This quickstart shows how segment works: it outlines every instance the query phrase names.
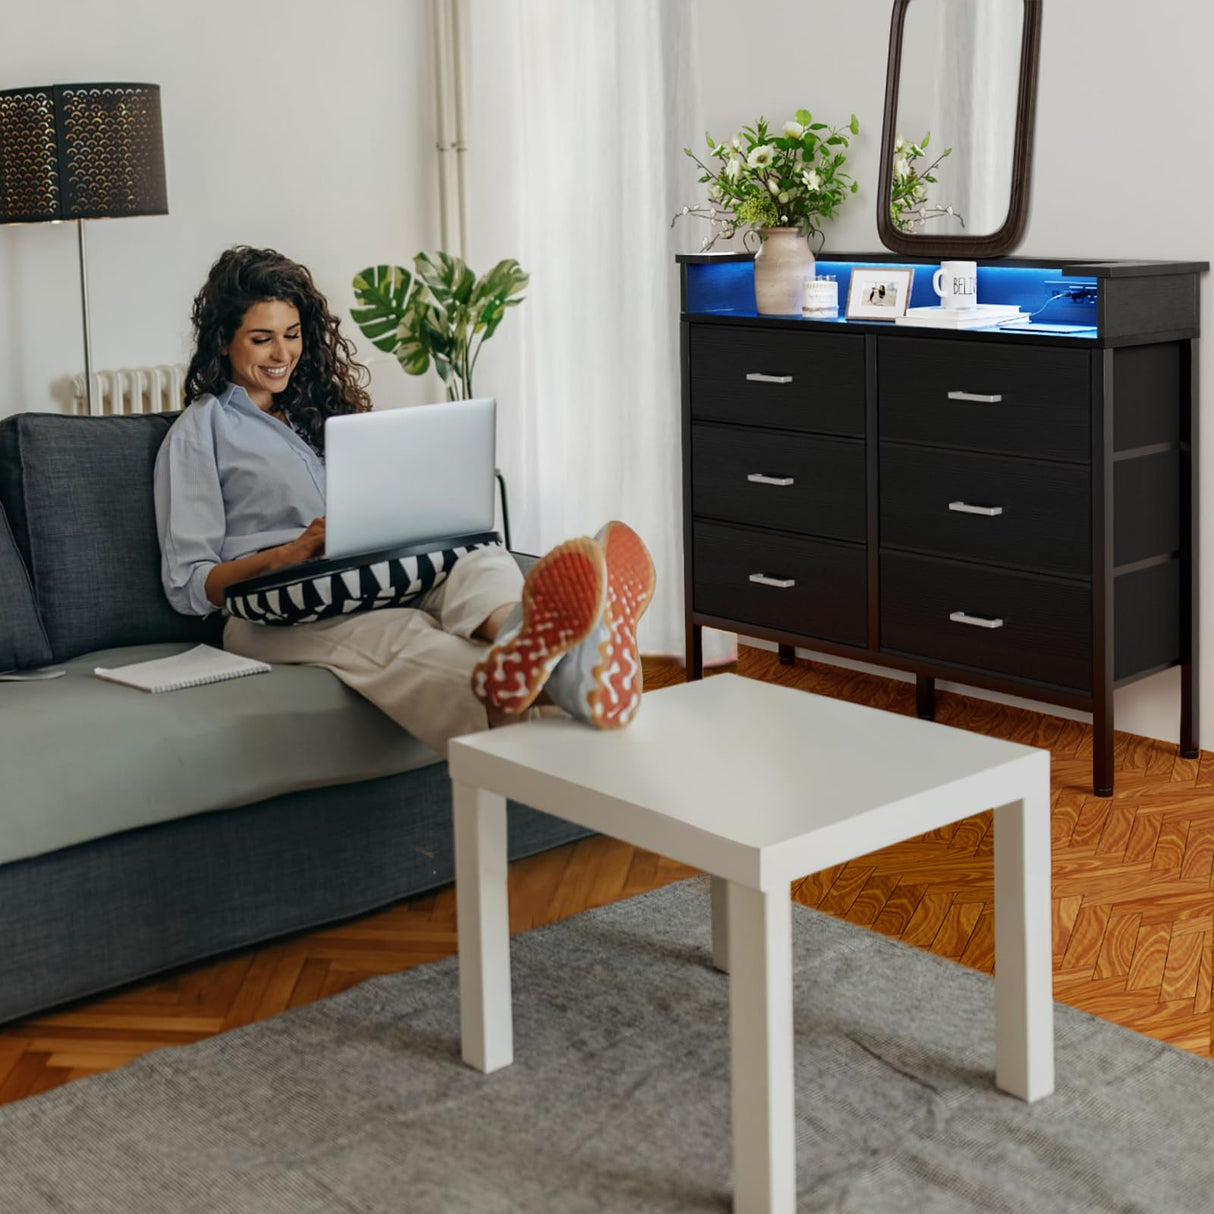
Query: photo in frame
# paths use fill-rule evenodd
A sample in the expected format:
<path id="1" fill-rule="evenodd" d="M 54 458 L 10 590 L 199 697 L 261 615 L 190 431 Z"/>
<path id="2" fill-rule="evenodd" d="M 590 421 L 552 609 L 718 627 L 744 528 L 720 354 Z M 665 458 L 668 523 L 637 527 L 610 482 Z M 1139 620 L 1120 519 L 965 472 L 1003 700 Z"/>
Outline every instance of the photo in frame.
<path id="1" fill-rule="evenodd" d="M 891 321 L 906 314 L 912 288 L 914 271 L 913 267 L 884 267 L 866 268 L 856 267 L 851 270 L 845 317 L 852 319 Z"/>

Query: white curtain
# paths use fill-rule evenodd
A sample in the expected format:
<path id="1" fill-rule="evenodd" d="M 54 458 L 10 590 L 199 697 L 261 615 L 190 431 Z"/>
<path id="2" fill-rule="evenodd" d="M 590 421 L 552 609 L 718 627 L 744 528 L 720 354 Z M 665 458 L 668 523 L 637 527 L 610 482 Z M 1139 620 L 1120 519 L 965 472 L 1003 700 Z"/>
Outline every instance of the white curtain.
<path id="1" fill-rule="evenodd" d="M 609 518 L 622 518 L 643 535 L 656 560 L 659 588 L 640 629 L 643 651 L 682 654 L 684 640 L 678 327 L 679 297 L 675 249 L 692 247 L 703 233 L 671 232 L 670 217 L 700 189 L 681 149 L 694 143 L 700 105 L 694 73 L 693 0 L 471 0 L 468 11 L 469 89 L 468 123 L 469 261 L 480 274 L 501 257 L 515 257 L 532 277 L 522 306 L 510 311 L 476 367 L 474 389 L 499 401 L 499 462 L 508 481 L 514 547 L 537 553 L 572 535 L 592 534 Z M 732 639 L 718 636 L 706 642 L 710 658 L 732 649 Z"/>

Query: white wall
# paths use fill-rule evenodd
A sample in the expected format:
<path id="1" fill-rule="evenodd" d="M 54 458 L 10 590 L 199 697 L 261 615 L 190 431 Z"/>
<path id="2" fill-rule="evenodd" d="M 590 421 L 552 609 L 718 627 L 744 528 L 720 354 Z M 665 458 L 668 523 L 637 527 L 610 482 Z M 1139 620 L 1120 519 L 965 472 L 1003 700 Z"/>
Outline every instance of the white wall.
<path id="1" fill-rule="evenodd" d="M 1029 224 L 1018 255 L 1065 258 L 1214 259 L 1214 166 L 1202 138 L 1210 111 L 1208 57 L 1214 37 L 1214 8 L 1184 0 L 1156 0 L 1146 30 L 1140 0 L 1047 0 L 1044 13 Z M 762 114 L 781 121 L 803 105 L 824 121 L 841 123 L 853 109 L 861 119 L 861 135 L 853 142 L 849 166 L 862 185 L 827 234 L 827 251 L 877 251 L 875 198 L 890 14 L 890 0 L 770 0 L 743 21 L 728 0 L 701 0 L 699 56 L 708 129 L 718 138 Z M 1116 717 L 1120 729 L 1170 740 L 1178 738 L 1178 672 L 1172 670 L 1117 692 Z M 1208 706 L 1214 704 L 1214 492 L 1205 492 L 1202 508 L 1202 696 Z M 1206 340 L 1200 358 L 1203 402 L 1214 383 L 1213 342 Z M 1201 453 L 1204 468 L 1214 468 L 1214 436 L 1206 425 Z M 1206 325 L 1214 324 L 1209 275 L 1201 292 Z M 1202 740 L 1214 747 L 1214 727 L 1209 707 Z"/>
<path id="2" fill-rule="evenodd" d="M 94 369 L 189 361 L 189 305 L 216 255 L 234 243 L 270 246 L 308 265 L 373 371 L 377 405 L 435 399 L 435 380 L 407 377 L 395 362 L 363 341 L 349 317 L 352 275 L 370 263 L 390 261 L 409 266 L 414 252 L 438 244 L 429 0 L 362 0 L 339 7 L 326 0 L 212 0 L 201 6 L 163 0 L 4 0 L 0 49 L 0 88 L 92 81 L 146 81 L 161 85 L 169 215 L 87 224 Z M 66 377 L 83 369 L 75 224 L 0 226 L 0 416 L 25 409 L 59 409 Z"/>

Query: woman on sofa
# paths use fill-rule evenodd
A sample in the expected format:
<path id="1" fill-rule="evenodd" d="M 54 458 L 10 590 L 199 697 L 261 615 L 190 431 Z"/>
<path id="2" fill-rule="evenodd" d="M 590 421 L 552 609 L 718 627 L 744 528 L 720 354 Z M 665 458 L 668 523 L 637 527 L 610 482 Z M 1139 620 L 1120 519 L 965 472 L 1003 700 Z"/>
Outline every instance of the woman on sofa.
<path id="1" fill-rule="evenodd" d="M 219 256 L 192 305 L 195 345 L 186 380 L 187 407 L 169 431 L 156 460 L 154 488 L 165 594 L 176 611 L 201 616 L 222 608 L 227 586 L 321 555 L 324 549 L 324 421 L 329 416 L 370 410 L 363 369 L 307 269 L 273 251 L 237 246 Z M 445 580 L 408 606 L 378 609 L 278 628 L 229 616 L 224 630 L 224 648 L 266 661 L 324 666 L 441 755 L 449 738 L 514 719 L 546 700 L 600 729 L 626 725 L 639 707 L 642 682 L 635 627 L 655 588 L 653 566 L 643 542 L 624 523 L 610 522 L 595 537 L 568 540 L 541 558 L 524 579 L 513 557 L 500 545 L 477 548 L 460 557 Z"/>

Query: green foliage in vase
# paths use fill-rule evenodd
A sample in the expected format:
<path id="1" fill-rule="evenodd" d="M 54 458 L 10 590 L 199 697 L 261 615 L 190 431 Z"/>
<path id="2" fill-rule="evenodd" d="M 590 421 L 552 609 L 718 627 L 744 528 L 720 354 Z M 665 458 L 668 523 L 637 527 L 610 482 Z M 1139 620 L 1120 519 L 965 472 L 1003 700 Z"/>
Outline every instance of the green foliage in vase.
<path id="1" fill-rule="evenodd" d="M 946 148 L 929 164 L 922 168 L 917 167 L 916 162 L 926 158 L 926 149 L 930 139 L 930 131 L 917 143 L 904 141 L 900 135 L 896 137 L 893 156 L 890 209 L 891 222 L 899 231 L 911 234 L 924 227 L 927 221 L 941 218 L 956 219 L 964 229 L 964 220 L 951 204 L 943 205 L 931 204 L 928 199 L 928 185 L 938 182 L 934 174 L 943 159 L 951 154 L 952 148 Z"/>
<path id="2" fill-rule="evenodd" d="M 460 258 L 441 252 L 430 254 L 421 251 L 414 257 L 414 274 L 399 266 L 379 265 L 362 270 L 352 279 L 357 305 L 351 312 L 361 331 L 379 349 L 395 356 L 407 374 L 423 375 L 433 362 L 451 400 L 471 398 L 473 373 L 483 343 L 495 333 L 509 308 L 517 306 L 524 298 L 520 293 L 530 279 L 514 259 L 502 260 L 479 279 Z"/>
<path id="3" fill-rule="evenodd" d="M 849 137 L 859 133 L 859 121 L 853 113 L 847 126 L 840 128 L 815 120 L 809 111 L 802 109 L 775 134 L 763 118 L 720 144 L 707 132 L 708 164 L 689 148 L 683 150 L 704 171 L 699 181 L 708 186 L 708 204 L 684 207 L 671 222 L 690 215 L 709 220 L 713 234 L 703 240 L 702 249 L 711 249 L 718 239 L 733 237 L 739 228 L 797 227 L 805 237 L 821 236 L 821 223 L 834 217 L 849 193 L 855 193 L 859 186 L 844 170 Z"/>

